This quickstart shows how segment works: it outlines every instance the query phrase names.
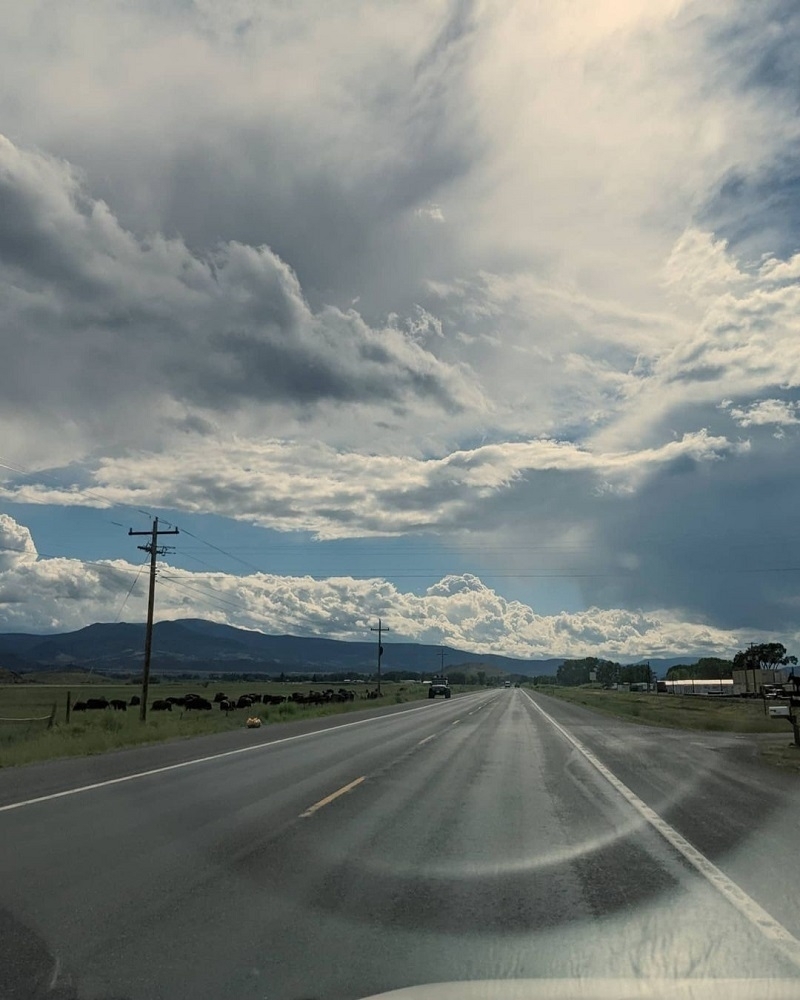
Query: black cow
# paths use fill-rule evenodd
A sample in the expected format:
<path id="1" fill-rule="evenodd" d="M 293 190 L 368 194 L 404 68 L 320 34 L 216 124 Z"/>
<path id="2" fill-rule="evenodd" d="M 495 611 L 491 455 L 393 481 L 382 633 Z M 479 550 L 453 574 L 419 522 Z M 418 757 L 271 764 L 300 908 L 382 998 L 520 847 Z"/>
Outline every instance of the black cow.
<path id="1" fill-rule="evenodd" d="M 243 695 L 238 698 L 237 704 L 237 708 L 247 708 L 251 706 L 253 702 L 249 695 Z"/>
<path id="2" fill-rule="evenodd" d="M 153 711 L 172 711 L 172 704 L 168 701 L 161 699 L 153 702 L 151 709 Z"/>
<path id="3" fill-rule="evenodd" d="M 129 704 L 131 707 L 140 705 L 140 697 L 135 695 L 131 697 Z"/>
<path id="4" fill-rule="evenodd" d="M 76 701 L 72 707 L 72 711 L 84 711 L 88 708 L 86 702 L 82 701 Z"/>
<path id="5" fill-rule="evenodd" d="M 232 700 L 224 699 L 219 703 L 219 707 L 221 711 L 229 712 L 236 709 L 236 703 Z"/>
<path id="6" fill-rule="evenodd" d="M 196 697 L 186 701 L 186 710 L 212 710 L 212 704 L 208 700 L 198 697 Z"/>
<path id="7" fill-rule="evenodd" d="M 111 707 L 115 710 L 123 711 L 127 711 L 127 704 L 124 700 L 120 699 L 112 699 L 110 703 Z"/>
<path id="8" fill-rule="evenodd" d="M 220 703 L 228 700 L 226 695 L 221 692 L 217 692 L 213 698 L 214 703 Z"/>
<path id="9" fill-rule="evenodd" d="M 87 709 L 94 710 L 105 709 L 109 707 L 109 703 L 105 697 L 100 698 L 89 698 L 86 703 Z"/>

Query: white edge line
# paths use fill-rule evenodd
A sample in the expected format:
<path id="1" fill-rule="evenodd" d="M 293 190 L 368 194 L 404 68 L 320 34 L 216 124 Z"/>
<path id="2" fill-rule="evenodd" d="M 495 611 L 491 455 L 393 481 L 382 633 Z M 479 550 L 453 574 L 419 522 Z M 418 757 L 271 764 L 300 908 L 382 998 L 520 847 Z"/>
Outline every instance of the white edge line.
<path id="1" fill-rule="evenodd" d="M 437 734 L 433 734 L 419 741 L 416 745 L 421 746 L 436 738 Z"/>
<path id="2" fill-rule="evenodd" d="M 338 731 L 355 726 L 398 719 L 417 711 L 432 709 L 432 705 L 426 704 L 421 706 L 369 719 L 358 720 L 313 731 L 210 755 L 98 782 L 0 806 L 0 813 L 85 792 L 167 772 L 236 755 L 268 749 L 282 744 Z"/>
<path id="3" fill-rule="evenodd" d="M 737 884 L 724 873 L 641 799 L 626 785 L 583 744 L 535 702 L 528 693 L 524 692 L 535 709 L 580 752 L 583 756 L 645 820 L 730 903 L 795 965 L 800 967 L 800 941 L 764 909 Z"/>

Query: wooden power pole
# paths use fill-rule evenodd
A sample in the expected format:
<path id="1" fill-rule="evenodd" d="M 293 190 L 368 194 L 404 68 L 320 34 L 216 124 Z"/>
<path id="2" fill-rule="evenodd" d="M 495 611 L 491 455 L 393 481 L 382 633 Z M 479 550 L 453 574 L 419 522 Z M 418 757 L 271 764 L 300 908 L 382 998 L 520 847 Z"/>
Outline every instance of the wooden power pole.
<path id="1" fill-rule="evenodd" d="M 389 627 L 383 627 L 381 618 L 378 618 L 378 628 L 372 627 L 370 630 L 378 633 L 377 673 L 377 691 L 379 698 L 381 694 L 381 658 L 383 653 L 382 640 L 382 633 L 390 631 Z"/>
<path id="2" fill-rule="evenodd" d="M 147 617 L 141 699 L 140 712 L 140 719 L 143 723 L 146 720 L 151 656 L 157 555 L 165 555 L 169 548 L 158 546 L 157 540 L 159 535 L 177 535 L 179 531 L 178 527 L 167 530 L 158 530 L 158 518 L 155 517 L 150 531 L 135 531 L 129 528 L 129 536 L 142 535 L 152 536 L 150 542 L 136 547 L 150 554 L 150 573 Z"/>

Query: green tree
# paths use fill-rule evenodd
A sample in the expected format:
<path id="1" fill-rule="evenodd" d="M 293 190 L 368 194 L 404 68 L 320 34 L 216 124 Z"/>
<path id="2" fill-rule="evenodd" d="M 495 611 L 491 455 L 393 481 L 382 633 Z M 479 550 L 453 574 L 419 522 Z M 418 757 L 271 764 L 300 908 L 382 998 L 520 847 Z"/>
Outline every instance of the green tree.
<path id="1" fill-rule="evenodd" d="M 620 667 L 619 676 L 620 683 L 647 683 L 653 681 L 653 674 L 648 663 L 642 664 L 633 664 Z"/>
<path id="2" fill-rule="evenodd" d="M 610 686 L 619 682 L 620 670 L 620 665 L 616 662 L 605 660 L 598 660 L 595 668 L 597 681 L 605 686 Z"/>
<path id="3" fill-rule="evenodd" d="M 585 659 L 565 660 L 558 668 L 556 674 L 556 681 L 559 686 L 577 686 L 588 683 L 590 672 L 594 667 L 594 658 L 583 658 Z"/>
<path id="4" fill-rule="evenodd" d="M 604 685 L 616 683 L 619 678 L 620 665 L 615 662 L 595 657 L 585 657 L 580 659 L 565 660 L 557 671 L 556 677 L 559 684 L 566 686 L 575 686 L 588 683 L 593 679 Z"/>
<path id="5" fill-rule="evenodd" d="M 796 665 L 798 661 L 796 656 L 787 655 L 785 646 L 781 643 L 773 642 L 752 645 L 746 649 L 736 653 L 733 660 L 733 669 L 758 669 L 773 670 L 786 665 Z"/>
<path id="6" fill-rule="evenodd" d="M 733 662 L 727 659 L 712 657 L 698 659 L 696 666 L 698 672 L 697 676 L 700 677 L 718 679 L 731 677 L 732 673 Z"/>

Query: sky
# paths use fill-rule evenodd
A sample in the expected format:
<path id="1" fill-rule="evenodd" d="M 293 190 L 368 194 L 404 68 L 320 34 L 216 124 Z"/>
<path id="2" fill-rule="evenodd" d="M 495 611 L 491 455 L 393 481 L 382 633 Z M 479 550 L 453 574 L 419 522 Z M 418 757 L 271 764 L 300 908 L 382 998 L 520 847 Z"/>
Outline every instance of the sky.
<path id="1" fill-rule="evenodd" d="M 36 0 L 0 9 L 0 631 L 53 632 L 101 621 L 144 620 L 147 573 L 132 530 L 179 527 L 159 565 L 156 618 L 202 617 L 260 631 L 363 640 L 380 615 L 390 637 L 523 657 L 729 655 L 750 642 L 777 640 L 800 653 L 800 116 L 800 9 L 790 0 L 566 0 L 560 4 L 483 0 L 292 0 Z"/>

